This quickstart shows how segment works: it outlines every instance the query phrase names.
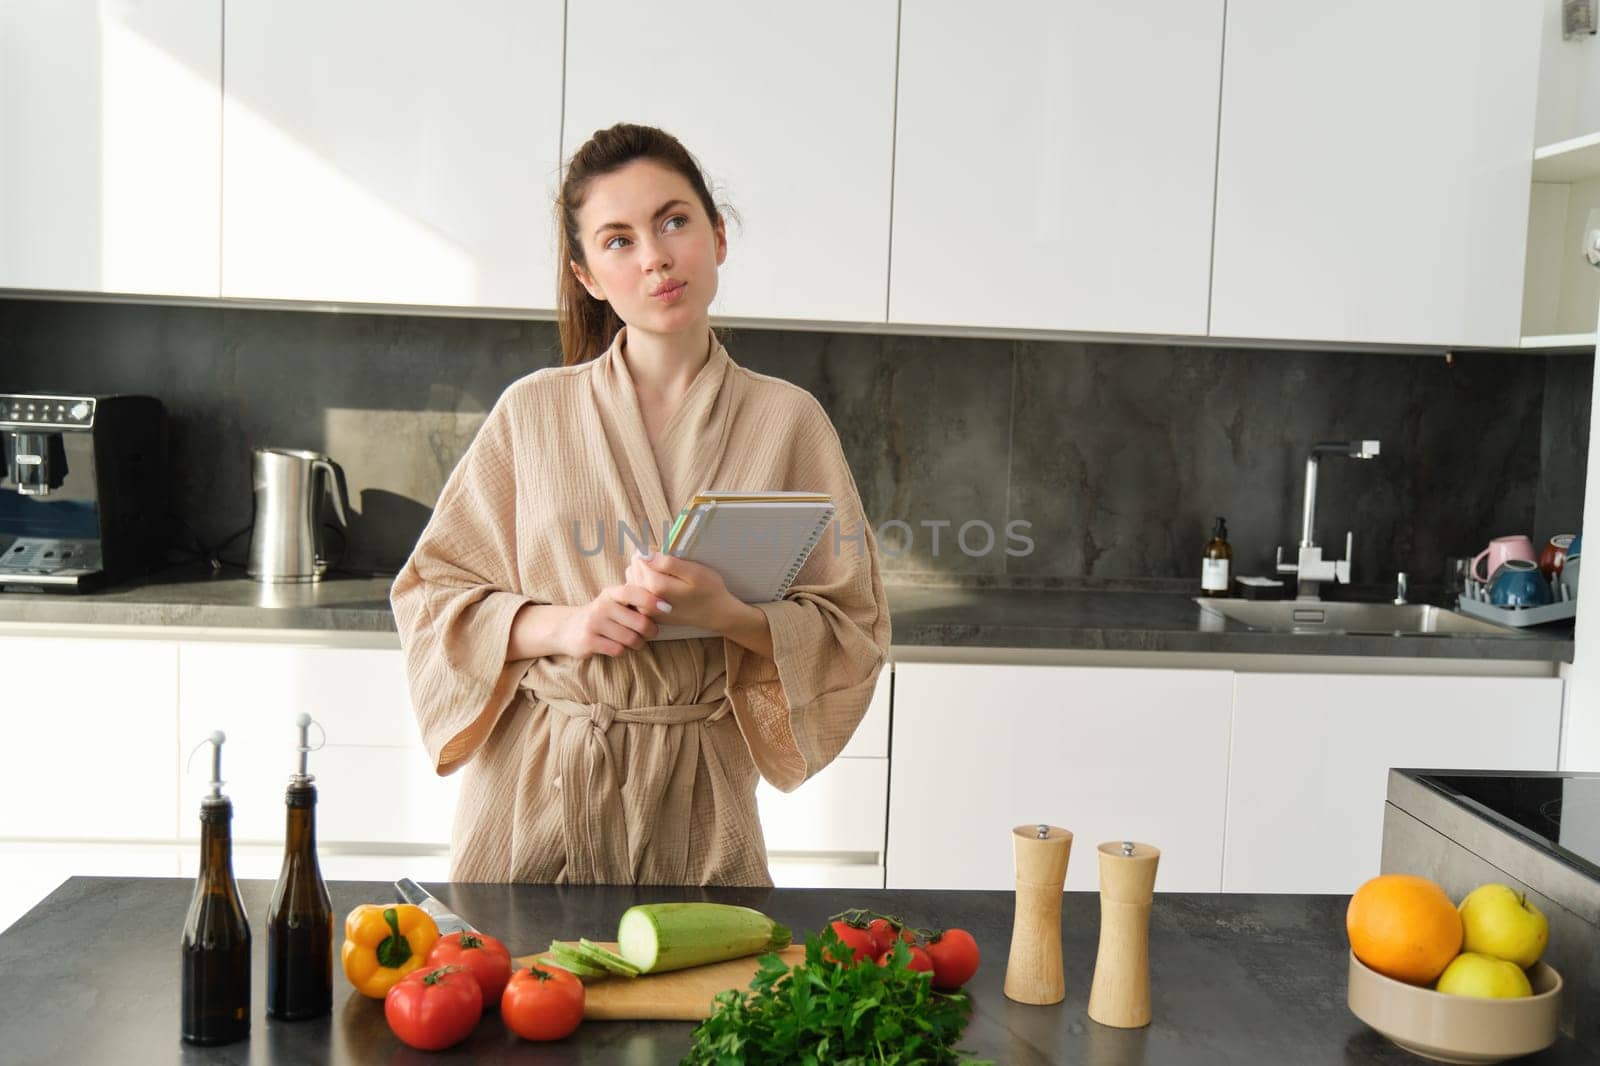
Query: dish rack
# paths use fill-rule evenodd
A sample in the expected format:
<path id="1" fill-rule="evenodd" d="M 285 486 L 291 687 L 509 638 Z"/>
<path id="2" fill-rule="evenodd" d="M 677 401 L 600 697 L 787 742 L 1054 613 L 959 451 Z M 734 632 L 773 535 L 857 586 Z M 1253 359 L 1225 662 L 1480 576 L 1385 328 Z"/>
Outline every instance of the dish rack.
<path id="1" fill-rule="evenodd" d="M 1525 607 L 1502 607 L 1489 602 L 1487 583 L 1468 578 L 1466 589 L 1458 598 L 1458 610 L 1464 614 L 1507 627 L 1522 628 L 1575 618 L 1577 607 L 1576 596 L 1541 606 Z M 1558 595 L 1565 595 L 1565 586 L 1558 582 L 1552 590 Z"/>

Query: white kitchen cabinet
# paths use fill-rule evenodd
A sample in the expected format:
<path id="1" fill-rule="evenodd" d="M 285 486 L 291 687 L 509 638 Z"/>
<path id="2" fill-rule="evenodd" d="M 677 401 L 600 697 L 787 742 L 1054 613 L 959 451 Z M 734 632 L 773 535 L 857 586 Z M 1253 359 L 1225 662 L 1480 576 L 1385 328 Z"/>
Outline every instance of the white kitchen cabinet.
<path id="1" fill-rule="evenodd" d="M 1012 829 L 1045 821 L 1075 833 L 1066 884 L 1070 890 L 1098 888 L 1097 845 L 1110 840 L 1138 840 L 1162 849 L 1158 891 L 1215 891 L 1220 889 L 1232 672 L 1207 670 L 896 663 L 887 866 L 887 888 L 1009 889 L 1014 886 Z"/>
<path id="2" fill-rule="evenodd" d="M 1139 333 L 1204 334 L 1206 326 L 1223 15 L 1222 0 L 1158 0 L 1135 4 L 1108 4 L 1085 0 L 1032 0 L 998 9 L 954 0 L 919 0 L 902 7 L 889 319 L 897 323 Z"/>
<path id="3" fill-rule="evenodd" d="M 177 850 L 172 845 L 27 842 L 0 842 L 0 867 L 6 874 L 0 881 L 0 932 L 8 927 L 72 876 L 137 877 L 180 877 L 180 862 Z"/>
<path id="4" fill-rule="evenodd" d="M 0 8 L 0 288 L 215 297 L 219 294 L 221 0 L 2 0 Z"/>
<path id="5" fill-rule="evenodd" d="M 883 888 L 884 858 L 888 797 L 891 666 L 886 664 L 879 675 L 874 694 L 862 722 L 838 758 L 794 791 L 784 794 L 763 780 L 757 787 L 757 800 L 772 877 L 779 887 Z"/>
<path id="6" fill-rule="evenodd" d="M 1403 4 L 1372 0 L 1305 5 L 1266 0 L 1230 0 L 1227 13 L 1216 201 L 1210 332 L 1213 336 L 1345 342 L 1517 346 L 1519 334 L 1542 14 L 1538 4 L 1485 0 L 1424 0 Z"/>
<path id="7" fill-rule="evenodd" d="M 318 841 L 398 847 L 448 844 L 460 776 L 438 777 L 429 765 L 411 708 L 400 650 L 196 642 L 182 645 L 179 693 L 179 741 L 185 754 L 216 728 L 225 731 L 223 774 L 234 805 L 233 837 L 241 843 L 282 842 L 285 822 L 283 792 L 297 764 L 295 718 L 307 712 L 324 728 L 327 746 L 310 754 L 310 770 L 318 779 Z M 209 762 L 197 757 L 180 788 L 181 836 L 198 836 L 198 812 L 209 774 Z"/>
<path id="8" fill-rule="evenodd" d="M 323 846 L 319 838 L 318 865 L 325 881 L 356 881 L 391 882 L 407 876 L 420 883 L 449 881 L 449 859 L 446 853 L 352 853 Z M 233 868 L 236 879 L 276 880 L 282 871 L 283 845 L 256 845 L 235 843 L 233 850 Z M 197 845 L 186 845 L 177 849 L 175 860 L 179 876 L 192 878 L 198 875 L 200 853 Z"/>
<path id="9" fill-rule="evenodd" d="M 174 713 L 177 678 L 177 645 L 169 642 L 7 636 L 0 639 L 0 653 L 7 667 L 3 700 L 7 765 L 0 777 L 0 839 L 169 840 L 174 832 L 175 783 L 178 771 Z"/>
<path id="10" fill-rule="evenodd" d="M 885 824 L 890 760 L 882 758 L 839 758 L 793 792 L 782 793 L 763 780 L 757 787 L 757 800 L 768 853 L 851 853 L 877 862 L 884 849 Z"/>
<path id="11" fill-rule="evenodd" d="M 802 5 L 749 4 L 731 0 L 696 0 L 670 5 L 607 0 L 568 4 L 563 154 L 572 155 L 595 131 L 623 121 L 659 126 L 680 139 L 706 169 L 714 200 L 731 204 L 743 222 L 728 221 L 729 253 L 711 309 L 714 316 L 884 322 L 888 270 L 897 4 L 888 0 L 830 0 Z"/>
<path id="12" fill-rule="evenodd" d="M 882 889 L 884 885 L 884 867 L 880 864 L 837 862 L 799 857 L 773 856 L 769 862 L 769 871 L 775 886 L 783 888 L 815 888 Z"/>
<path id="13" fill-rule="evenodd" d="M 353 0 L 330 5 L 312 0 L 229 0 L 226 19 L 223 184 L 222 295 L 233 297 L 553 309 L 556 247 L 551 207 L 558 187 L 563 16 L 560 0 L 467 0 L 444 7 L 421 0 Z"/>
<path id="14" fill-rule="evenodd" d="M 889 754 L 890 718 L 893 663 L 885 663 L 879 673 L 872 698 L 857 729 L 840 753 L 841 758 L 886 758 Z"/>
<path id="15" fill-rule="evenodd" d="M 1557 766 L 1563 683 L 1559 678 L 1239 674 L 1235 686 L 1223 883 L 1225 891 L 1320 893 L 1348 893 L 1379 872 L 1384 804 L 1390 768 L 1554 770 Z"/>

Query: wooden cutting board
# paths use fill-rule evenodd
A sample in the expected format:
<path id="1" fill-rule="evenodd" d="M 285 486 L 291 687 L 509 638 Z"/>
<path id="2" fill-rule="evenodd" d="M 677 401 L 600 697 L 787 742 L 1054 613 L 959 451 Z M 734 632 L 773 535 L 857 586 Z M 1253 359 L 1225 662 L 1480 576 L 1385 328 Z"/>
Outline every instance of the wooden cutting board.
<path id="1" fill-rule="evenodd" d="M 709 1017 L 715 994 L 729 989 L 746 990 L 757 972 L 760 954 L 729 961 L 630 979 L 616 976 L 585 982 L 585 1020 L 654 1020 L 699 1021 Z M 804 962 L 804 945 L 792 945 L 778 953 L 789 967 Z M 513 958 L 514 965 L 520 969 L 536 961 L 545 962 L 548 952 Z M 617 951 L 616 942 L 595 942 L 610 950 Z"/>

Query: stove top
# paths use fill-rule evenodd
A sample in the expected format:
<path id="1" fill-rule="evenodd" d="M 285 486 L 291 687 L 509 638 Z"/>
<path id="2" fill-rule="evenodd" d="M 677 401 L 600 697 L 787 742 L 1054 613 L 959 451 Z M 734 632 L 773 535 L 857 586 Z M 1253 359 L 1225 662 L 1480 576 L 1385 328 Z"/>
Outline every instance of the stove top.
<path id="1" fill-rule="evenodd" d="M 1600 773 L 1464 772 L 1407 771 L 1415 780 L 1533 845 L 1541 848 L 1600 881 Z"/>

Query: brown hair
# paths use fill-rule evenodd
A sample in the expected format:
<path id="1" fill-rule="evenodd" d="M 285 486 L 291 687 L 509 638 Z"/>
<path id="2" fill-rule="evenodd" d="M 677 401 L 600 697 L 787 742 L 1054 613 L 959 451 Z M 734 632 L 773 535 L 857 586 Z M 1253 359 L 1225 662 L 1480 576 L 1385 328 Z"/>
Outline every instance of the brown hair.
<path id="1" fill-rule="evenodd" d="M 604 352 L 624 324 L 608 302 L 593 298 L 571 270 L 570 261 L 588 269 L 576 217 L 593 180 L 641 159 L 654 161 L 683 175 L 714 225 L 722 220 L 722 214 L 711 195 L 700 165 L 677 138 L 656 127 L 619 123 L 593 134 L 568 160 L 557 203 L 558 255 L 557 313 L 564 365 L 569 366 L 593 359 Z"/>

